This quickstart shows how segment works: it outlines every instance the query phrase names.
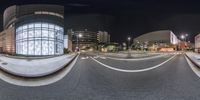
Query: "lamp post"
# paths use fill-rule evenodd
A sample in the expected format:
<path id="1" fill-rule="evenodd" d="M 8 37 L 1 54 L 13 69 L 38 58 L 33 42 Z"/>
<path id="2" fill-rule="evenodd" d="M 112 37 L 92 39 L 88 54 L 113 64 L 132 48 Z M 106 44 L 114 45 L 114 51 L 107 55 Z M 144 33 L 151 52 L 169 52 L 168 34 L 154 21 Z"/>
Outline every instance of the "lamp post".
<path id="1" fill-rule="evenodd" d="M 186 45 L 188 34 L 183 34 L 179 37 L 183 40 L 184 44 L 185 47 Z"/>
<path id="2" fill-rule="evenodd" d="M 126 38 L 128 39 L 128 58 L 131 57 L 130 50 L 130 45 L 131 37 Z"/>
<path id="3" fill-rule="evenodd" d="M 181 37 L 181 39 L 185 41 L 186 43 L 188 35 L 189 34 L 182 34 Z"/>
<path id="4" fill-rule="evenodd" d="M 188 34 L 185 34 L 185 40 L 187 41 Z"/>
<path id="5" fill-rule="evenodd" d="M 130 50 L 130 45 L 131 37 L 128 37 L 128 50 Z"/>
<path id="6" fill-rule="evenodd" d="M 80 33 L 78 34 L 77 34 L 76 38 L 77 36 L 77 43 L 76 47 L 77 51 L 79 51 L 79 47 L 80 49 L 79 44 L 79 38 L 83 37 L 82 36 L 82 34 Z"/>

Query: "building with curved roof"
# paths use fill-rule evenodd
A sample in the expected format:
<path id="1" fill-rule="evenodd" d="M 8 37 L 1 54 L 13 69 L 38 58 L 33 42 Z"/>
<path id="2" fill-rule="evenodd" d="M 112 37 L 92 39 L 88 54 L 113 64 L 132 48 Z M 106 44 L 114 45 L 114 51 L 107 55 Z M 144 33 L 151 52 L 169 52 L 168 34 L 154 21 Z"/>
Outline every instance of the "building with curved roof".
<path id="1" fill-rule="evenodd" d="M 5 53 L 12 54 L 31 56 L 36 56 L 55 55 L 59 55 L 63 54 L 64 44 L 64 8 L 63 6 L 55 5 L 37 4 L 33 4 L 31 5 L 19 5 L 21 6 L 16 5 L 8 7 L 4 12 L 3 17 L 3 25 L 4 31 L 0 33 L 0 51 Z"/>
<path id="2" fill-rule="evenodd" d="M 178 43 L 179 41 L 175 34 L 172 31 L 168 30 L 162 30 L 158 31 L 155 31 L 144 34 L 134 39 L 134 44 L 136 48 L 140 48 L 145 49 L 156 51 L 172 51 L 177 49 Z"/>

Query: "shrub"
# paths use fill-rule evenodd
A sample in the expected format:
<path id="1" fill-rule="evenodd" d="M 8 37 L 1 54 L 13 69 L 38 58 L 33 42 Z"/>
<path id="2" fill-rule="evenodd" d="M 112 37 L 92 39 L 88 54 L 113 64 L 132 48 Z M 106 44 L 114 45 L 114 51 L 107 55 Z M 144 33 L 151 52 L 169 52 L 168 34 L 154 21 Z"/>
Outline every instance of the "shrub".
<path id="1" fill-rule="evenodd" d="M 64 54 L 66 54 L 70 53 L 70 50 L 65 48 L 64 49 Z"/>

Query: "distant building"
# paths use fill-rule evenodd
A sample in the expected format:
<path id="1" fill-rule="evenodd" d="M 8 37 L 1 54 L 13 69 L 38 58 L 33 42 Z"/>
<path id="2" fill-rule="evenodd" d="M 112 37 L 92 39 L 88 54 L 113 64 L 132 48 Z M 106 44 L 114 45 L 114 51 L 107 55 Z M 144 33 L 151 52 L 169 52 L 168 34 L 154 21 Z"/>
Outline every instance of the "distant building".
<path id="1" fill-rule="evenodd" d="M 68 39 L 67 43 L 66 43 L 68 47 L 66 48 L 70 51 L 73 51 L 72 46 L 73 45 L 72 42 L 72 36 L 73 30 L 72 29 L 68 29 L 67 32 L 67 37 L 66 38 Z"/>
<path id="2" fill-rule="evenodd" d="M 68 39 L 68 35 L 64 35 L 64 48 L 67 49 L 68 49 L 69 45 L 69 44 L 68 41 L 69 43 Z"/>
<path id="3" fill-rule="evenodd" d="M 104 43 L 107 44 L 105 43 L 110 43 L 110 34 L 107 33 L 109 32 L 103 31 L 98 31 L 97 35 L 97 39 L 98 43 Z"/>
<path id="4" fill-rule="evenodd" d="M 162 30 L 160 31 L 156 31 L 144 34 L 134 39 L 134 42 L 135 48 L 142 49 L 144 49 L 152 51 L 172 51 L 177 50 L 178 46 L 179 40 L 172 31 L 168 30 Z"/>
<path id="5" fill-rule="evenodd" d="M 102 52 L 115 52 L 119 51 L 119 49 L 120 45 L 117 43 L 113 43 L 115 42 L 107 44 L 106 44 L 101 47 L 100 50 Z"/>
<path id="6" fill-rule="evenodd" d="M 72 42 L 72 50 L 74 51 L 78 48 L 81 50 L 95 50 L 97 47 L 96 48 L 97 44 L 97 33 L 95 32 L 90 31 L 86 30 L 82 31 L 75 31 L 71 30 L 70 33 L 67 34 L 71 34 Z M 80 35 L 82 36 L 79 36 Z"/>

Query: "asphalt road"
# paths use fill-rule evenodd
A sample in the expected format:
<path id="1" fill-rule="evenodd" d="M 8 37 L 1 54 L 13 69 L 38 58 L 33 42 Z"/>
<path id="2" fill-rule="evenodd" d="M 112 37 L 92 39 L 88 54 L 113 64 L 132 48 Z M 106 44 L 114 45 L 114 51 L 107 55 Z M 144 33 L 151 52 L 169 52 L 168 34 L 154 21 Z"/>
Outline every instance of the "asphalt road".
<path id="1" fill-rule="evenodd" d="M 55 83 L 46 86 L 34 87 L 23 87 L 12 85 L 0 80 L 0 100 L 199 100 L 200 96 L 200 81 L 199 77 L 194 74 L 187 63 L 183 55 L 178 55 L 170 61 L 163 65 L 155 69 L 149 71 L 137 73 L 127 73 L 115 71 L 107 68 L 97 63 L 91 59 L 81 59 L 82 56 L 80 56 L 77 62 L 69 74 L 63 79 Z"/>

